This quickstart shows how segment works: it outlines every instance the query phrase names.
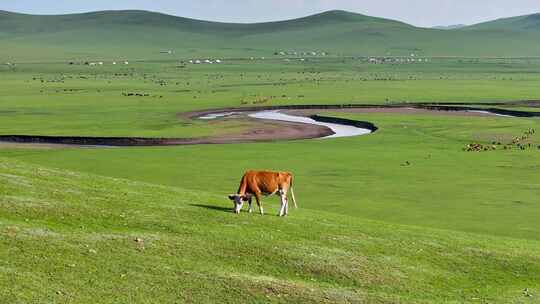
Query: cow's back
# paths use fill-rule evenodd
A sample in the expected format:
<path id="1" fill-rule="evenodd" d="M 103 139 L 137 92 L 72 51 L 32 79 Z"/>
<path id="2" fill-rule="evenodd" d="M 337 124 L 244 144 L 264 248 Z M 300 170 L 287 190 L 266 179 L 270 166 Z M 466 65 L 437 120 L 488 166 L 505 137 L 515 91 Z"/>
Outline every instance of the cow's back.
<path id="1" fill-rule="evenodd" d="M 281 185 L 285 184 L 289 184 L 292 177 L 291 173 L 285 172 L 263 171 L 249 171 L 244 174 L 243 180 L 247 183 L 246 191 L 252 193 L 260 192 L 262 193 L 269 194 L 273 193 L 279 189 Z"/>

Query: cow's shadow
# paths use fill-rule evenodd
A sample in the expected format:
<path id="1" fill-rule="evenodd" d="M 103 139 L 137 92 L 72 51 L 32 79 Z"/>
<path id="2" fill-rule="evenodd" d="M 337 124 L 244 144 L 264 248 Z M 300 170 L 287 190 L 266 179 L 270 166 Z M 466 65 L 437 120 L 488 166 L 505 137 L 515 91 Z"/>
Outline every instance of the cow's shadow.
<path id="1" fill-rule="evenodd" d="M 208 209 L 211 210 L 224 212 L 229 213 L 233 213 L 233 209 L 231 206 L 230 208 L 218 206 L 211 205 L 197 204 L 190 204 L 191 206 Z"/>

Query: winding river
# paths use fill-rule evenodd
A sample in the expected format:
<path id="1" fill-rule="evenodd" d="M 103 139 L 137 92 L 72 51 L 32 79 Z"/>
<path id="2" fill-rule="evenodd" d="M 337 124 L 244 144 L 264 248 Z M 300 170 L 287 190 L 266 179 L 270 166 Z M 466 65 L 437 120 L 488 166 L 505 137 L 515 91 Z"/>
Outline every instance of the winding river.
<path id="1" fill-rule="evenodd" d="M 321 138 L 331 138 L 348 137 L 366 135 L 372 133 L 372 131 L 368 129 L 347 125 L 333 123 L 329 123 L 317 121 L 311 118 L 302 116 L 295 116 L 282 113 L 277 110 L 271 111 L 262 111 L 247 115 L 252 118 L 269 120 L 273 120 L 291 122 L 302 123 L 323 126 L 329 128 L 334 134 Z"/>
<path id="2" fill-rule="evenodd" d="M 375 132 L 378 128 L 373 124 L 369 122 L 317 115 L 307 116 L 297 116 L 281 112 L 291 110 L 338 110 L 345 111 L 349 109 L 374 109 L 393 112 L 410 109 L 438 113 L 451 113 L 468 112 L 472 114 L 505 117 L 521 117 L 525 118 L 540 117 L 540 112 L 478 107 L 458 105 L 409 104 L 401 106 L 360 105 L 345 104 L 343 105 L 300 105 L 241 108 L 218 109 L 184 114 L 189 119 L 213 120 L 223 118 L 247 117 L 259 120 L 282 122 L 281 130 L 274 127 L 266 128 L 260 125 L 252 130 L 243 131 L 243 133 L 194 138 L 156 138 L 134 137 L 93 137 L 71 136 L 19 135 L 0 135 L 0 142 L 31 144 L 56 144 L 70 146 L 149 146 L 182 145 L 217 144 L 256 142 L 321 138 L 323 139 L 360 136 Z"/>

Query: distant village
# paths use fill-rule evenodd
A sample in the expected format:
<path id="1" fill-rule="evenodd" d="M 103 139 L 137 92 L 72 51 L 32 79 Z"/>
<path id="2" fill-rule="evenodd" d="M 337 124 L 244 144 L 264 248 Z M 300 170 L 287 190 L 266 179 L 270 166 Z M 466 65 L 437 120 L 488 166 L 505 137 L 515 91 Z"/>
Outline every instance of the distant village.
<path id="1" fill-rule="evenodd" d="M 402 64 L 427 63 L 432 60 L 429 58 L 421 57 L 413 53 L 407 56 L 347 56 L 341 57 L 360 61 L 369 64 Z M 286 51 L 276 51 L 272 54 L 275 56 L 271 59 L 281 58 L 284 62 L 297 61 L 303 62 L 311 59 L 331 56 L 330 52 L 317 50 L 309 51 L 304 51 L 288 50 Z M 224 63 L 224 59 L 210 58 L 204 58 L 179 60 L 179 67 L 186 67 L 187 64 L 197 65 L 210 64 L 220 64 Z M 71 61 L 67 63 L 70 65 L 102 66 L 105 65 L 129 65 L 131 62 L 122 60 L 123 61 L 110 61 L 106 62 L 102 61 Z M 266 60 L 266 57 L 249 57 L 245 58 L 241 58 L 229 59 L 232 60 Z M 175 50 L 163 50 L 158 53 L 169 55 L 175 54 Z M 14 63 L 7 62 L 6 65 L 13 67 Z"/>
<path id="2" fill-rule="evenodd" d="M 209 59 L 203 59 L 205 60 L 197 59 L 190 59 L 188 62 L 191 64 L 221 64 L 222 62 L 222 60 L 220 59 L 213 59 L 215 60 Z"/>
<path id="3" fill-rule="evenodd" d="M 418 63 L 426 63 L 430 61 L 430 59 L 426 58 L 422 58 L 416 57 L 416 55 L 412 53 L 410 57 L 364 57 L 363 60 L 368 63 L 373 64 L 397 64 Z"/>
<path id="4" fill-rule="evenodd" d="M 355 56 L 351 58 L 359 60 L 371 64 L 396 64 L 419 63 L 426 63 L 430 61 L 428 58 L 422 58 L 413 53 L 408 56 Z M 286 57 L 284 60 L 289 62 L 292 58 L 289 57 L 297 57 L 300 61 L 304 61 L 309 58 L 316 57 L 323 57 L 330 56 L 330 52 L 326 51 L 303 51 L 290 50 L 286 51 L 278 51 L 274 52 L 274 56 L 279 56 Z"/>
<path id="5" fill-rule="evenodd" d="M 324 56 L 322 57 L 327 56 L 330 54 L 328 52 L 324 51 L 300 51 L 290 50 L 288 51 L 278 51 L 274 52 L 275 57 L 276 56 Z"/>

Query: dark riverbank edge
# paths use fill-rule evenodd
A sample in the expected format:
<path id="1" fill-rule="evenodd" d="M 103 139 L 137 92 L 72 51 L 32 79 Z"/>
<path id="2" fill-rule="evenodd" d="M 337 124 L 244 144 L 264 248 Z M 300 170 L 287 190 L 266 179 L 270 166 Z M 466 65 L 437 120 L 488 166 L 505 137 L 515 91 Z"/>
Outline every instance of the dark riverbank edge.
<path id="1" fill-rule="evenodd" d="M 459 112 L 468 111 L 485 111 L 494 114 L 513 116 L 521 118 L 540 117 L 540 112 L 504 109 L 495 107 L 495 105 L 504 106 L 504 104 L 492 104 L 490 103 L 482 105 L 487 107 L 471 106 L 470 104 L 462 103 L 443 104 L 433 103 L 405 103 L 401 104 L 384 105 L 376 104 L 349 104 L 315 105 L 293 105 L 271 106 L 237 107 L 204 110 L 185 113 L 181 113 L 178 115 L 193 118 L 197 118 L 205 115 L 229 112 L 255 112 L 260 111 L 285 110 L 319 110 L 362 109 L 374 108 L 387 109 L 411 108 L 436 111 L 455 111 Z"/>

